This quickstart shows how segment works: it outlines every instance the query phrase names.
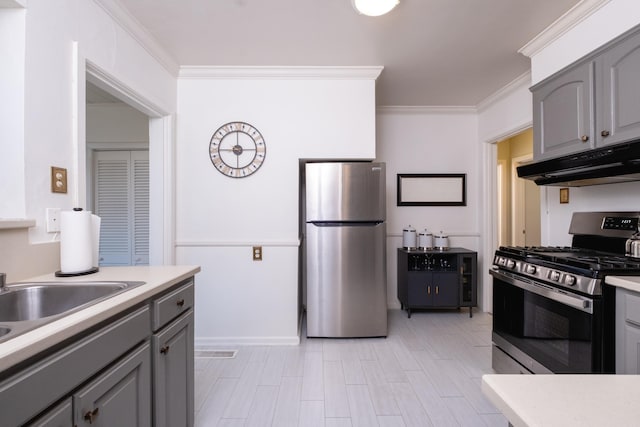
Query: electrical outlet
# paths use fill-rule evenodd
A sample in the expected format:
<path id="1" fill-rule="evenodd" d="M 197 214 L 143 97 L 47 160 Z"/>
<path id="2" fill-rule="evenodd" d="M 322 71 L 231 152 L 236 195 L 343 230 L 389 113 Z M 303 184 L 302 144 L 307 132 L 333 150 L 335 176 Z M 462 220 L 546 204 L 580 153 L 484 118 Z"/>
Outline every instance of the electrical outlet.
<path id="1" fill-rule="evenodd" d="M 46 208 L 46 231 L 49 233 L 55 233 L 60 231 L 60 214 L 61 208 Z"/>
<path id="2" fill-rule="evenodd" d="M 51 168 L 51 191 L 55 193 L 67 193 L 67 172 L 66 168 L 54 167 L 53 165 Z"/>
<path id="3" fill-rule="evenodd" d="M 256 261 L 262 261 L 262 247 L 260 246 L 253 246 L 253 260 Z"/>

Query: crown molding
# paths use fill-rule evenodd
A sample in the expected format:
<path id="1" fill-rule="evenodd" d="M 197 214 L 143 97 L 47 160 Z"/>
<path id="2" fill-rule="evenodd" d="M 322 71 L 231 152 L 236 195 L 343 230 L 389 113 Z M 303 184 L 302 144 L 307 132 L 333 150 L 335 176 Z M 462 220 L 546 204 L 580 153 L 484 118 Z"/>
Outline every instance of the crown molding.
<path id="1" fill-rule="evenodd" d="M 582 0 L 550 25 L 525 45 L 517 51 L 528 57 L 532 57 L 580 23 L 593 14 L 612 0 Z"/>
<path id="2" fill-rule="evenodd" d="M 477 109 L 473 106 L 379 106 L 375 109 L 377 114 L 477 114 Z"/>
<path id="3" fill-rule="evenodd" d="M 175 60 L 142 25 L 118 0 L 92 0 L 99 6 L 156 60 L 164 68 L 174 77 L 178 76 L 179 65 Z"/>
<path id="4" fill-rule="evenodd" d="M 524 84 L 528 88 L 531 84 L 531 72 L 527 71 L 500 89 L 478 103 L 476 107 L 479 113 L 488 107 L 492 105 L 496 102 L 506 97 L 522 87 Z"/>
<path id="5" fill-rule="evenodd" d="M 334 66 L 321 67 L 305 66 L 293 66 L 289 67 L 281 66 L 181 66 L 177 77 L 187 79 L 322 79 L 375 80 L 383 70 L 383 66 L 346 66 L 342 67 Z"/>

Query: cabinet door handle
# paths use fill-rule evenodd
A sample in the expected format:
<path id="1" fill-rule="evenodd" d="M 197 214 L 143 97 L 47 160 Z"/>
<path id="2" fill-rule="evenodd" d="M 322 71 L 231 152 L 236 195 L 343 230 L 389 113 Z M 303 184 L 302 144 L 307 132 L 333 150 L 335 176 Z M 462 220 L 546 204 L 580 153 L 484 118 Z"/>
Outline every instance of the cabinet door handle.
<path id="1" fill-rule="evenodd" d="M 431 288 L 429 285 L 427 288 L 427 292 L 430 296 L 431 292 Z"/>
<path id="2" fill-rule="evenodd" d="M 168 345 L 161 347 L 160 352 L 162 354 L 167 354 L 170 348 L 170 346 Z"/>
<path id="3" fill-rule="evenodd" d="M 584 136 L 580 136 L 582 137 L 580 138 L 582 142 L 588 142 L 589 138 L 589 136 L 587 135 L 582 135 Z"/>
<path id="4" fill-rule="evenodd" d="M 438 295 L 439 293 L 439 286 L 435 286 L 435 294 Z"/>
<path id="5" fill-rule="evenodd" d="M 84 416 L 84 420 L 89 422 L 89 424 L 92 424 L 95 418 L 96 417 L 97 417 L 99 412 L 99 408 L 96 408 L 92 411 L 88 411 Z"/>
<path id="6" fill-rule="evenodd" d="M 607 137 L 611 134 L 610 133 L 608 130 L 604 130 L 601 132 L 601 136 L 603 137 Z"/>
<path id="7" fill-rule="evenodd" d="M 178 307 L 183 307 L 185 303 L 185 300 L 183 299 L 178 299 L 176 303 Z"/>

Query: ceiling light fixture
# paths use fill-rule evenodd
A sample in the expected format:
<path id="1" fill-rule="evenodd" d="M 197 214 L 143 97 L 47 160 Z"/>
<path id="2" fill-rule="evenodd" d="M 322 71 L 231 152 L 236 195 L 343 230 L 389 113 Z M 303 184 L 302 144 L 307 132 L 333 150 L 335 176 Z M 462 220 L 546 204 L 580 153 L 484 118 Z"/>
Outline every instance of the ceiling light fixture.
<path id="1" fill-rule="evenodd" d="M 391 11 L 399 2 L 399 0 L 352 0 L 352 4 L 355 10 L 362 14 L 369 16 L 380 16 L 385 14 Z"/>

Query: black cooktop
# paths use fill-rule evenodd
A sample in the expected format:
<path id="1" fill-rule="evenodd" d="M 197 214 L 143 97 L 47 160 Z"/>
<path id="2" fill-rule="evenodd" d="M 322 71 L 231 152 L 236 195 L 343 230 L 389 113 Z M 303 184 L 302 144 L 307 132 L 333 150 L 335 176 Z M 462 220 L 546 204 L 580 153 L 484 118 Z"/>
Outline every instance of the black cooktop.
<path id="1" fill-rule="evenodd" d="M 549 247 L 500 247 L 495 253 L 512 259 L 525 261 L 532 264 L 542 265 L 564 271 L 571 271 L 585 275 L 595 277 L 599 275 L 614 274 L 623 275 L 640 274 L 640 259 L 612 253 L 573 247 L 557 246 Z"/>

